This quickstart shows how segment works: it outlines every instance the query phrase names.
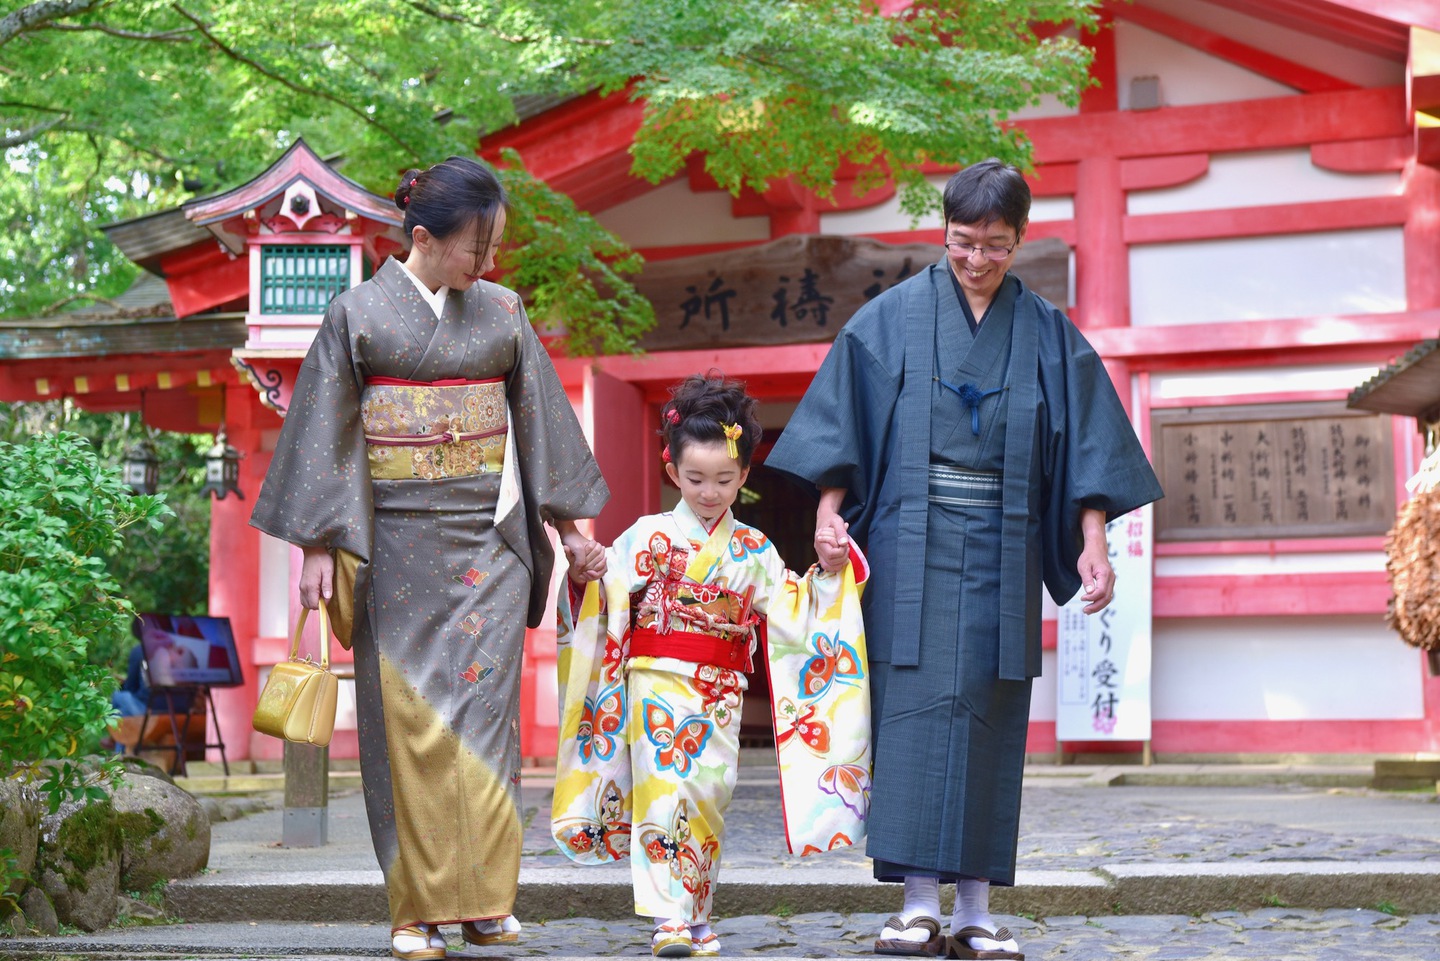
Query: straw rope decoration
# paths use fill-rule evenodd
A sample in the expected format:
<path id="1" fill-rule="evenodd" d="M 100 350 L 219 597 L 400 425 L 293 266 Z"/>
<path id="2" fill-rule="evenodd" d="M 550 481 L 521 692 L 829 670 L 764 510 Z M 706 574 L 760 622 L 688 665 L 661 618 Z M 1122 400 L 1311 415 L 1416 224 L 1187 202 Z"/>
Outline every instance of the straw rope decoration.
<path id="1" fill-rule="evenodd" d="M 1394 526 L 1386 537 L 1387 568 L 1393 593 L 1387 608 L 1387 625 L 1399 633 L 1406 643 L 1424 650 L 1440 650 L 1440 449 L 1427 456 L 1416 476 L 1407 485 L 1414 495 L 1401 506 Z"/>

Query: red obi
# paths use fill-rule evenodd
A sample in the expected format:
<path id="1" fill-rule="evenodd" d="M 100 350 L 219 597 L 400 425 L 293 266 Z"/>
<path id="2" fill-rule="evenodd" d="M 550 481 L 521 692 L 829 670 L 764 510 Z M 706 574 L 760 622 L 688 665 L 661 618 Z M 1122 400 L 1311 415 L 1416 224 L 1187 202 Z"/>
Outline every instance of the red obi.
<path id="1" fill-rule="evenodd" d="M 753 670 L 750 658 L 750 638 L 748 632 L 731 641 L 706 634 L 676 631 L 661 635 L 652 629 L 638 628 L 630 635 L 629 656 L 668 657 L 703 664 L 709 664 L 744 673 Z"/>

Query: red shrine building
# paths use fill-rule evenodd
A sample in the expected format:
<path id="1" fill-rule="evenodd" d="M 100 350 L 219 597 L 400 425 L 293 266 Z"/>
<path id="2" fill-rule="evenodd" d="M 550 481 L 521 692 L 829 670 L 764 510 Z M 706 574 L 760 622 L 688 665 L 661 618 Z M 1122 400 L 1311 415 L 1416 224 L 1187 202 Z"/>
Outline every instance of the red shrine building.
<path id="1" fill-rule="evenodd" d="M 1137 0 L 1105 5 L 1106 28 L 1090 38 L 1096 81 L 1076 109 L 1048 101 L 1013 118 L 1034 143 L 1033 211 L 1017 273 L 1067 311 L 1101 354 L 1168 493 L 1153 509 L 1153 541 L 1139 547 L 1149 566 L 1151 747 L 1160 756 L 1440 752 L 1440 679 L 1386 627 L 1385 534 L 1423 453 L 1415 420 L 1346 409 L 1347 394 L 1440 325 L 1440 5 L 1421 0 Z M 145 272 L 117 305 L 0 324 L 0 401 L 69 398 L 88 409 L 140 411 L 158 429 L 224 433 L 240 454 L 240 498 L 216 501 L 211 520 L 211 614 L 230 617 L 244 666 L 245 687 L 215 693 L 230 758 L 277 758 L 280 742 L 250 732 L 249 717 L 267 670 L 286 655 L 301 556 L 247 525 L 302 358 L 329 298 L 404 249 L 397 209 L 340 175 L 300 142 L 252 181 L 178 208 L 105 228 L 110 239 Z M 749 381 L 771 438 L 778 435 L 846 318 L 869 297 L 941 256 L 939 215 L 913 228 L 890 187 L 860 192 L 857 172 L 824 199 L 784 182 L 734 199 L 706 177 L 701 164 L 658 186 L 631 177 L 628 150 L 642 110 L 622 96 L 586 96 L 547 108 L 478 144 L 483 157 L 513 146 L 530 168 L 648 258 L 639 282 L 660 318 L 641 356 L 554 360 L 615 495 L 594 528 L 606 543 L 637 517 L 675 501 L 662 482 L 655 424 L 669 384 L 710 367 Z M 736 513 L 771 535 L 793 567 L 809 562 L 812 505 L 800 491 L 758 469 Z M 524 754 L 541 759 L 555 751 L 554 630 L 531 631 L 522 688 Z M 1055 609 L 1047 611 L 1046 673 L 1035 685 L 1029 751 L 1056 750 Z M 353 702 L 343 691 L 332 757 L 356 756 Z M 938 187 L 952 170 L 928 172 Z"/>

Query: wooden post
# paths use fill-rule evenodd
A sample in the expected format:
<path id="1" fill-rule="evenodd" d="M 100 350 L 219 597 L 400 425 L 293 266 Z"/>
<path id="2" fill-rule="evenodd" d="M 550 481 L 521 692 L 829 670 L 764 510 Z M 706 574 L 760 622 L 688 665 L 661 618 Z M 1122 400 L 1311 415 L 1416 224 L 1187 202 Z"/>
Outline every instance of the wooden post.
<path id="1" fill-rule="evenodd" d="M 306 744 L 288 742 L 284 744 L 283 768 L 285 777 L 282 847 L 319 847 L 328 843 L 328 749 Z"/>
<path id="2" fill-rule="evenodd" d="M 1153 763 L 1152 743 L 1148 739 L 1143 742 L 1142 753 L 1142 765 L 1149 768 Z"/>

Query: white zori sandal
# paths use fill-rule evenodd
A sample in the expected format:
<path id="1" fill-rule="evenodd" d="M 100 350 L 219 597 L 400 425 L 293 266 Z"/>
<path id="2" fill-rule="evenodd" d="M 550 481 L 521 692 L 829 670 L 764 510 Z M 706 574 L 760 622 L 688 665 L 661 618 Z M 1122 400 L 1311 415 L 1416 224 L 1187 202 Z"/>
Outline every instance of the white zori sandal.
<path id="1" fill-rule="evenodd" d="M 437 926 L 421 923 L 401 927 L 392 932 L 392 957 L 401 961 L 439 961 L 446 957 L 446 943 Z"/>
<path id="2" fill-rule="evenodd" d="M 689 957 L 693 951 L 692 937 L 688 923 L 678 918 L 654 926 L 651 940 L 652 956 L 657 957 L 669 958 L 680 957 Z"/>
<path id="3" fill-rule="evenodd" d="M 462 937 L 466 943 L 479 946 L 516 943 L 522 930 L 522 924 L 512 915 L 508 915 L 501 919 L 487 919 L 461 922 Z"/>

